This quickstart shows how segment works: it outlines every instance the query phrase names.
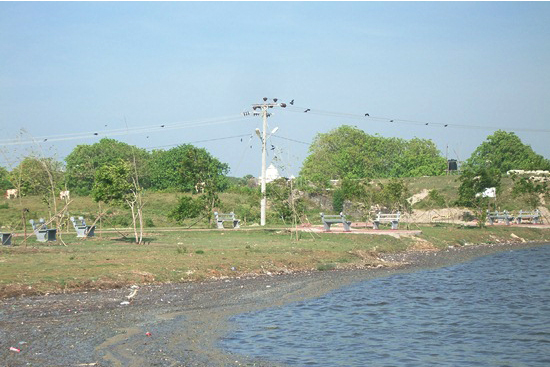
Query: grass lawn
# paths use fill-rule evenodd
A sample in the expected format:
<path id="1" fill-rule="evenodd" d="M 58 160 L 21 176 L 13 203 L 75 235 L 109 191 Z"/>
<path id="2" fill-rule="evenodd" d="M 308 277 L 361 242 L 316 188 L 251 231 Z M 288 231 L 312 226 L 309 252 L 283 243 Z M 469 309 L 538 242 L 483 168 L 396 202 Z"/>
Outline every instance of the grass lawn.
<path id="1" fill-rule="evenodd" d="M 67 247 L 58 243 L 46 244 L 38 243 L 31 237 L 26 244 L 21 244 L 21 237 L 14 238 L 16 245 L 0 247 L 0 297 L 119 287 L 131 284 L 177 282 L 192 281 L 295 271 L 320 270 L 374 266 L 380 263 L 373 254 L 377 252 L 396 252 L 414 248 L 420 243 L 436 248 L 442 248 L 477 243 L 489 243 L 529 241 L 549 241 L 550 229 L 496 226 L 483 229 L 446 225 L 420 227 L 422 234 L 417 237 L 403 237 L 399 239 L 384 235 L 346 235 L 300 233 L 298 240 L 286 229 L 216 230 L 188 231 L 174 228 L 170 230 L 148 229 L 145 235 L 146 245 L 133 245 L 131 237 L 125 238 L 115 231 L 104 232 L 98 237 L 85 240 L 77 240 L 74 232 L 62 235 Z"/>

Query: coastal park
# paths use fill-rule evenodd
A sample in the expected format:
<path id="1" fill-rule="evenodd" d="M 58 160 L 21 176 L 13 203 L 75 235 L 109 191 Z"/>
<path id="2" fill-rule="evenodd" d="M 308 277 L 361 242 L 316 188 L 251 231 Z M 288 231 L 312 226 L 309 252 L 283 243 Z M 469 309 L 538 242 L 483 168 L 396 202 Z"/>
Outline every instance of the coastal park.
<path id="1" fill-rule="evenodd" d="M 454 176 L 408 179 L 414 211 L 404 213 L 397 229 L 391 229 L 391 224 L 382 224 L 379 230 L 373 228 L 373 217 L 349 216 L 351 229 L 348 233 L 341 223 L 333 224 L 328 232 L 324 229 L 320 212 L 327 210 L 316 195 L 309 196 L 301 221 L 292 223 L 273 216 L 264 228 L 241 217 L 240 229 L 226 224 L 224 229 L 216 229 L 214 214 L 200 221 L 188 219 L 176 226 L 166 215 L 166 208 L 178 201 L 178 193 L 147 193 L 148 216 L 141 244 L 135 243 L 125 208 L 111 207 L 101 221 L 97 220 L 99 210 L 90 197 L 74 195 L 70 205 L 70 215 L 83 216 L 96 227 L 94 236 L 81 238 L 69 223 L 57 232 L 57 242 L 38 242 L 30 226 L 13 232 L 12 246 L 0 246 L 0 297 L 36 295 L 128 287 L 132 285 L 178 283 L 250 278 L 283 274 L 358 269 L 399 267 L 404 264 L 384 259 L 382 255 L 409 252 L 436 252 L 478 244 L 488 245 L 533 242 L 547 242 L 550 238 L 550 229 L 544 216 L 544 224 L 514 223 L 507 225 L 502 221 L 481 227 L 466 208 L 443 208 L 433 204 L 426 192 L 426 187 L 441 187 L 442 195 L 456 195 L 457 182 Z M 36 196 L 25 196 L 18 201 L 4 199 L 0 213 L 0 219 L 4 222 L 20 222 L 21 206 L 28 209 L 27 218 L 46 216 L 44 206 Z M 221 193 L 222 202 L 233 208 L 242 207 L 243 194 Z M 525 204 L 509 196 L 500 198 L 504 206 L 519 211 Z M 451 202 L 454 197 L 450 196 L 445 199 Z"/>

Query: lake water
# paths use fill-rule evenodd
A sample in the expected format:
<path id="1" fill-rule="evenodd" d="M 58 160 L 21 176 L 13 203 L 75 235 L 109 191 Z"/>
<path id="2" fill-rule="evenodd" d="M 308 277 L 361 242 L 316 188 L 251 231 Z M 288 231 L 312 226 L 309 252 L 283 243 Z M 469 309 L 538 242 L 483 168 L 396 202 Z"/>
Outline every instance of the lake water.
<path id="1" fill-rule="evenodd" d="M 450 267 L 400 274 L 357 283 L 319 298 L 253 313 L 238 315 L 233 319 L 237 328 L 220 343 L 228 351 L 267 361 L 296 366 L 314 365 L 325 366 L 421 366 L 432 365 L 455 366 L 550 366 L 550 244 L 533 248 L 499 253 Z"/>

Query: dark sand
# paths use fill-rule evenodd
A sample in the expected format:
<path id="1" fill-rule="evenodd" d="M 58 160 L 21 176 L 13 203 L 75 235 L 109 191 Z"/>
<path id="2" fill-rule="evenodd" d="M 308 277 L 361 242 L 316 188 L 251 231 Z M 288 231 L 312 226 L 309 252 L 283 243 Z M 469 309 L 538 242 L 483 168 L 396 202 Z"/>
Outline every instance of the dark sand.
<path id="1" fill-rule="evenodd" d="M 393 269 L 384 268 L 360 270 L 312 272 L 243 279 L 231 279 L 208 282 L 141 286 L 131 305 L 120 305 L 131 291 L 127 289 L 6 299 L 0 303 L 0 366 L 230 366 L 243 365 L 270 366 L 274 363 L 248 360 L 242 356 L 229 354 L 216 347 L 218 342 L 231 328 L 230 316 L 316 297 L 354 282 L 398 273 L 451 265 L 496 252 L 530 247 L 538 244 L 520 244 L 467 246 L 436 252 L 412 252 L 401 254 L 383 255 L 389 261 L 401 261 L 405 264 Z M 9 351 L 11 347 L 19 348 L 20 352 Z"/>

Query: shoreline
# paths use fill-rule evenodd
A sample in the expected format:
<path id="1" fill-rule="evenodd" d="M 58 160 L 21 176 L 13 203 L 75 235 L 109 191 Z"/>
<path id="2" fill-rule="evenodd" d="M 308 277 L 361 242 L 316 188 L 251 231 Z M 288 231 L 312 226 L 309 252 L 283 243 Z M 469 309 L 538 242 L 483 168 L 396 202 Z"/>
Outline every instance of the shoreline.
<path id="1" fill-rule="evenodd" d="M 435 251 L 412 251 L 401 253 L 378 254 L 385 261 L 403 263 L 395 268 L 376 268 L 352 270 L 314 271 L 280 275 L 201 282 L 141 286 L 130 305 L 121 305 L 129 293 L 129 289 L 121 289 L 5 299 L 0 302 L 0 357 L 9 367 L 29 364 L 67 366 L 135 366 L 151 365 L 172 366 L 192 365 L 209 366 L 248 364 L 266 366 L 274 363 L 249 360 L 218 349 L 217 343 L 232 327 L 230 319 L 236 315 L 314 298 L 356 282 L 407 272 L 444 267 L 503 251 L 517 250 L 547 244 L 534 242 L 513 244 L 472 245 Z M 21 352 L 9 351 L 10 347 L 19 348 Z"/>

